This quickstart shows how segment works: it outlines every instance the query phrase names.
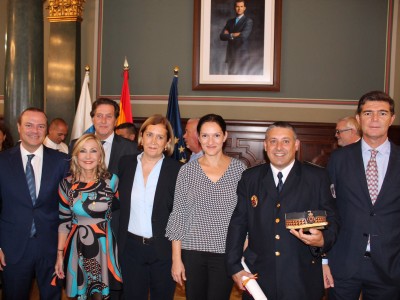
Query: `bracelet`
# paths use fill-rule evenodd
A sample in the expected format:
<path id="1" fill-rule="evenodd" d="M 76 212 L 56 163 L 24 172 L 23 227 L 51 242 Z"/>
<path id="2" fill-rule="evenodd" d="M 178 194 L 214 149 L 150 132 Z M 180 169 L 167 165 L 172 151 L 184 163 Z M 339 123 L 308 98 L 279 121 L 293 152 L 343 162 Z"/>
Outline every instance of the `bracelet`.
<path id="1" fill-rule="evenodd" d="M 63 249 L 57 249 L 57 251 L 65 252 L 64 251 Z"/>
<path id="2" fill-rule="evenodd" d="M 322 260 L 322 264 L 324 265 L 328 265 L 329 263 L 328 259 L 327 258 L 323 258 Z"/>

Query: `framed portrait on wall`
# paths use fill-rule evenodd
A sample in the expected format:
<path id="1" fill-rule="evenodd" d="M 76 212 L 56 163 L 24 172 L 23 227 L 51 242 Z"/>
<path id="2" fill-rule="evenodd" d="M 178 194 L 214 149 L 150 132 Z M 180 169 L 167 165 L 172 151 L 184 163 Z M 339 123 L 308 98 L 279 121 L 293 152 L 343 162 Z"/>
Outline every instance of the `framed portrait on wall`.
<path id="1" fill-rule="evenodd" d="M 281 26 L 282 6 L 281 0 L 254 0 L 250 1 L 220 0 L 194 0 L 193 69 L 192 90 L 253 90 L 280 91 Z"/>

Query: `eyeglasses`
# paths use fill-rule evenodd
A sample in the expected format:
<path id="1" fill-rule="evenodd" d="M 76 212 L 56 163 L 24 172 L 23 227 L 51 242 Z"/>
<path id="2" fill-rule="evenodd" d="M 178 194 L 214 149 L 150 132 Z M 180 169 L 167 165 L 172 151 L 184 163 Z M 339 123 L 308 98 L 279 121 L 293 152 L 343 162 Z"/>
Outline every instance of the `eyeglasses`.
<path id="1" fill-rule="evenodd" d="M 335 130 L 335 134 L 339 135 L 343 132 L 348 131 L 353 129 L 351 128 L 346 128 L 348 129 Z"/>

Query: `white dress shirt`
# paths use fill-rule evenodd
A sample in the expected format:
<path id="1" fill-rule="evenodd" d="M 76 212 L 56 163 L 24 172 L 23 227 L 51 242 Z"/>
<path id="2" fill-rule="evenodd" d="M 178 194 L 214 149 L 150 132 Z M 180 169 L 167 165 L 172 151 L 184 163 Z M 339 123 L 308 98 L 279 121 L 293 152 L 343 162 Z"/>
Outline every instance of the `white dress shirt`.
<path id="1" fill-rule="evenodd" d="M 21 142 L 20 147 L 21 153 L 24 171 L 25 172 L 28 159 L 28 155 L 32 154 L 36 155 L 32 158 L 31 163 L 34 171 L 35 179 L 36 195 L 38 198 L 40 187 L 41 177 L 42 173 L 43 157 L 43 146 L 41 145 L 35 152 L 31 153 L 26 150 L 22 145 L 22 143 Z"/>
<path id="2" fill-rule="evenodd" d="M 43 142 L 44 145 L 49 148 L 57 150 L 66 154 L 68 154 L 68 147 L 65 143 L 61 142 L 62 143 L 58 144 L 54 142 L 47 136 Z"/>
<path id="3" fill-rule="evenodd" d="M 114 133 L 111 134 L 111 135 L 104 140 L 102 140 L 103 144 L 103 148 L 105 152 L 105 162 L 107 168 L 108 166 L 110 161 L 110 157 L 112 148 L 112 145 L 114 137 Z"/>

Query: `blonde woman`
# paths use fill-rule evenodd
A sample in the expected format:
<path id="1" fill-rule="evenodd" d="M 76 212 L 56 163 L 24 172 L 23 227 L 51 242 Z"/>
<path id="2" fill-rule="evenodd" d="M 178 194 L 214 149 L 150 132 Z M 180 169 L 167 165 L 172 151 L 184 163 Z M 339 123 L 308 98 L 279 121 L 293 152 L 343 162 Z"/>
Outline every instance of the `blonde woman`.
<path id="1" fill-rule="evenodd" d="M 59 206 L 60 212 L 60 219 L 58 243 L 58 253 L 55 268 L 56 276 L 60 279 L 66 279 L 66 293 L 68 297 L 76 297 L 80 299 L 108 299 L 112 280 L 114 290 L 117 282 L 121 283 L 121 277 L 117 257 L 117 248 L 110 225 L 112 205 L 118 198 L 117 188 L 118 184 L 118 177 L 108 172 L 105 166 L 105 154 L 100 140 L 93 134 L 85 134 L 74 144 L 70 169 L 70 176 L 62 180 L 59 187 L 59 193 L 61 198 Z M 52 284 L 55 284 L 55 277 Z"/>

